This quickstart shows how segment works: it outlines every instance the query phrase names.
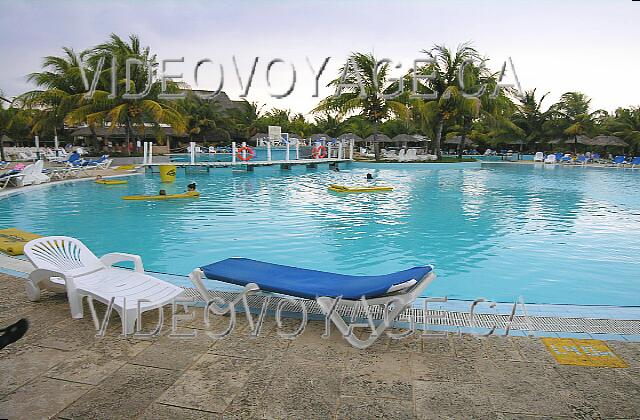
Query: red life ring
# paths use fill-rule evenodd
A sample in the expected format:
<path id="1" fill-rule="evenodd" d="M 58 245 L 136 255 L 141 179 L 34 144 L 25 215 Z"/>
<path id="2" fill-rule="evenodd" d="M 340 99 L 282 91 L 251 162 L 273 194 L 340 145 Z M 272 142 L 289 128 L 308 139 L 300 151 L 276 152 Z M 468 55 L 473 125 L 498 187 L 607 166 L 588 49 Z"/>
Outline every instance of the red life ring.
<path id="1" fill-rule="evenodd" d="M 252 159 L 255 155 L 255 153 L 252 148 L 248 146 L 240 147 L 237 151 L 237 157 L 242 161 L 248 161 Z M 246 152 L 245 156 L 242 152 Z"/>
<path id="2" fill-rule="evenodd" d="M 318 146 L 314 146 L 312 150 L 312 156 L 314 159 L 318 159 L 327 157 L 327 147 L 322 145 Z"/>

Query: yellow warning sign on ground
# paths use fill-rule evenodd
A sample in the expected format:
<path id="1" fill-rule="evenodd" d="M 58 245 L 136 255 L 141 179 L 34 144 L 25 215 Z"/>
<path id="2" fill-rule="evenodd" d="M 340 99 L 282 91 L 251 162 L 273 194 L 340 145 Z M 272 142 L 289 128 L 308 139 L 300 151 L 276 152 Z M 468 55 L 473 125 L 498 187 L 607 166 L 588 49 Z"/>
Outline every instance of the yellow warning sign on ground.
<path id="1" fill-rule="evenodd" d="M 628 367 L 627 363 L 616 355 L 607 345 L 606 343 L 600 340 L 586 339 L 556 338 L 542 338 L 543 343 L 559 364 L 568 365 L 597 367 L 624 368 Z"/>

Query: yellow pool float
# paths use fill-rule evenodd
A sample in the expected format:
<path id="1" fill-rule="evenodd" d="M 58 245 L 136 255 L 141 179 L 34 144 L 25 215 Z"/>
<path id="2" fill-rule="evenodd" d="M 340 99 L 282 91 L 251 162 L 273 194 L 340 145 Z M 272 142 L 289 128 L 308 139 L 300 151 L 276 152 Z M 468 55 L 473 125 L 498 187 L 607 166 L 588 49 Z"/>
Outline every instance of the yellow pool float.
<path id="1" fill-rule="evenodd" d="M 130 164 L 132 165 L 121 165 L 115 168 L 114 169 L 114 170 L 121 171 L 127 171 L 136 169 L 136 165 Z"/>
<path id="2" fill-rule="evenodd" d="M 24 252 L 24 245 L 28 242 L 34 239 L 40 238 L 43 236 L 13 228 L 0 230 L 0 251 L 13 256 L 22 255 Z"/>
<path id="3" fill-rule="evenodd" d="M 158 200 L 181 199 L 192 198 L 199 198 L 200 193 L 196 191 L 189 192 L 178 194 L 156 195 L 151 196 L 151 195 L 126 196 L 120 197 L 124 200 L 147 200 L 151 201 Z"/>
<path id="4" fill-rule="evenodd" d="M 124 180 L 102 179 L 100 180 L 96 180 L 95 183 L 103 185 L 121 185 L 126 184 L 129 182 L 125 180 Z"/>
<path id="5" fill-rule="evenodd" d="M 346 186 L 334 184 L 331 184 L 328 188 L 330 191 L 344 193 L 352 193 L 375 192 L 379 192 L 392 191 L 394 187 L 386 186 Z"/>

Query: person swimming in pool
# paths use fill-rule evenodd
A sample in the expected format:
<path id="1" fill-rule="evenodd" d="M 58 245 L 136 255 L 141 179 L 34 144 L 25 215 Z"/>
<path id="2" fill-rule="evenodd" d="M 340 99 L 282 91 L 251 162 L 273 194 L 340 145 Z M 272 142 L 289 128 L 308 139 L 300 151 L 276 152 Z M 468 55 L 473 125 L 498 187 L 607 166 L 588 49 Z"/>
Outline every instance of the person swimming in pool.
<path id="1" fill-rule="evenodd" d="M 371 173 L 367 173 L 366 178 L 368 180 L 373 180 L 374 178 L 372 174 Z"/>
<path id="2" fill-rule="evenodd" d="M 162 189 L 159 191 L 159 195 L 162 196 L 166 196 L 167 194 L 166 195 L 166 190 Z"/>
<path id="3" fill-rule="evenodd" d="M 197 186 L 195 182 L 187 185 L 187 192 L 195 192 Z"/>

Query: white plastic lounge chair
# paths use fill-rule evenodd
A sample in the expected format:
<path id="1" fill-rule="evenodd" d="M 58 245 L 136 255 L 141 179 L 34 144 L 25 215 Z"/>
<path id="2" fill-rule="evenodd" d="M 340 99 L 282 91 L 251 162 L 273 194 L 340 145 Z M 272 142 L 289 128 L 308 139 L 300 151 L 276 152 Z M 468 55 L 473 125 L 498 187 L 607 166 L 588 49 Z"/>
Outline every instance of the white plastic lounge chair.
<path id="1" fill-rule="evenodd" d="M 22 172 L 20 171 L 10 171 L 2 175 L 0 175 L 0 190 L 2 190 L 8 187 L 11 183 L 15 183 L 15 179 L 16 180 L 22 176 Z"/>
<path id="2" fill-rule="evenodd" d="M 115 298 L 113 307 L 119 315 L 124 325 L 126 334 L 133 333 L 138 309 L 138 301 L 142 312 L 155 309 L 170 303 L 182 293 L 183 289 L 179 287 L 145 274 L 141 258 L 136 255 L 120 253 L 109 253 L 98 259 L 80 240 L 63 236 L 52 236 L 32 240 L 24 246 L 24 254 L 36 268 L 29 276 L 26 287 L 28 298 L 32 301 L 39 300 L 41 288 L 67 293 L 71 312 L 73 318 L 83 318 L 82 298 L 87 297 L 90 307 L 93 313 L 93 298 L 107 305 Z M 134 270 L 112 267 L 116 262 L 130 261 L 134 263 Z"/>
<path id="3" fill-rule="evenodd" d="M 36 159 L 36 155 L 32 153 L 34 152 L 29 151 L 27 152 L 19 152 L 18 155 L 18 159 L 16 160 L 23 161 L 35 161 Z"/>
<path id="4" fill-rule="evenodd" d="M 0 189 L 5 189 L 8 185 L 12 184 L 19 187 L 33 184 L 34 179 L 34 175 L 36 168 L 35 164 L 29 164 L 17 173 L 11 173 L 4 177 L 0 178 Z"/>
<path id="5" fill-rule="evenodd" d="M 243 258 L 231 258 L 194 269 L 189 276 L 205 302 L 210 302 L 208 290 L 204 283 L 204 278 L 244 286 L 244 293 L 254 293 L 260 291 L 277 293 L 304 299 L 315 299 L 325 314 L 331 314 L 330 318 L 349 343 L 358 348 L 366 348 L 380 336 L 387 326 L 383 321 L 376 328 L 376 334 L 372 334 L 366 339 L 362 340 L 349 333 L 350 329 L 338 311 L 331 311 L 336 298 L 340 297 L 339 305 L 345 305 L 354 309 L 361 303 L 361 299 L 366 298 L 368 306 L 389 305 L 389 319 L 393 320 L 413 302 L 436 277 L 432 266 L 415 267 L 410 269 L 385 275 L 373 276 L 351 276 L 274 264 Z M 211 306 L 211 310 L 217 314 L 222 315 L 229 311 L 231 306 L 222 309 Z M 239 302 L 242 297 L 238 297 L 234 303 Z"/>
<path id="6" fill-rule="evenodd" d="M 50 181 L 50 177 L 43 173 L 44 165 L 43 160 L 39 160 L 32 165 L 28 165 L 21 173 L 22 176 L 18 178 L 16 182 L 17 186 L 37 185 L 40 184 L 45 183 Z"/>
<path id="7" fill-rule="evenodd" d="M 416 161 L 417 159 L 417 150 L 415 149 L 407 149 L 405 157 L 406 161 Z"/>
<path id="8" fill-rule="evenodd" d="M 548 154 L 544 161 L 545 164 L 554 164 L 558 161 L 556 161 L 556 156 L 553 154 Z"/>
<path id="9" fill-rule="evenodd" d="M 397 158 L 399 162 L 402 162 L 406 160 L 406 150 L 404 149 L 400 149 Z"/>
<path id="10" fill-rule="evenodd" d="M 542 152 L 536 152 L 536 153 L 533 160 L 535 161 L 533 162 L 543 162 L 544 160 L 544 153 Z"/>

